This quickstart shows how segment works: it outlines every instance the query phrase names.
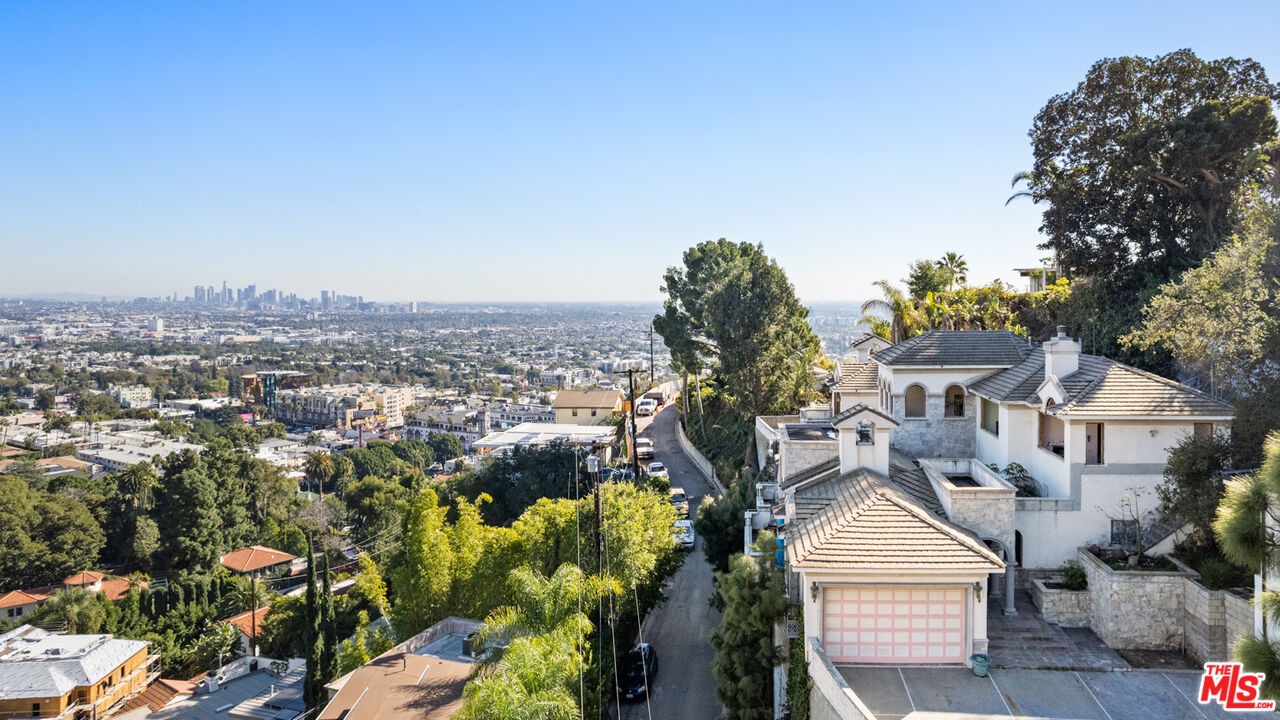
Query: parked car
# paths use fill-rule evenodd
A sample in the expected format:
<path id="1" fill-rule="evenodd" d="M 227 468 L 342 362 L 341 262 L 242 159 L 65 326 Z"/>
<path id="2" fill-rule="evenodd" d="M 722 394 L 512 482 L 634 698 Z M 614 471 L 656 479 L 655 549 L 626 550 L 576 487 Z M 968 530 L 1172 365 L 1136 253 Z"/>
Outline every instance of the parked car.
<path id="1" fill-rule="evenodd" d="M 674 535 L 676 540 L 683 548 L 692 549 L 695 544 L 695 532 L 692 521 L 688 519 L 682 519 L 676 521 L 673 526 Z"/>
<path id="2" fill-rule="evenodd" d="M 655 400 L 648 398 L 644 398 L 637 402 L 636 407 L 636 416 L 647 416 L 652 415 L 656 412 L 658 405 Z"/>
<path id="3" fill-rule="evenodd" d="M 651 477 L 657 477 L 670 478 L 669 472 L 663 463 L 656 461 L 649 464 L 647 473 Z"/>
<path id="4" fill-rule="evenodd" d="M 649 643 L 641 643 L 627 653 L 622 664 L 618 669 L 618 689 L 623 699 L 637 699 L 647 695 L 658 672 L 658 660 L 656 652 Z"/>
<path id="5" fill-rule="evenodd" d="M 601 482 L 629 482 L 633 480 L 633 472 L 630 468 L 612 467 L 606 467 L 601 469 Z"/>
<path id="6" fill-rule="evenodd" d="M 644 459 L 653 458 L 655 454 L 654 446 L 652 440 L 645 438 L 641 438 L 636 441 L 636 456 L 640 459 Z"/>
<path id="7" fill-rule="evenodd" d="M 682 517 L 687 517 L 689 513 L 689 505 L 687 495 L 682 487 L 674 487 L 670 489 L 670 501 L 673 506 Z"/>

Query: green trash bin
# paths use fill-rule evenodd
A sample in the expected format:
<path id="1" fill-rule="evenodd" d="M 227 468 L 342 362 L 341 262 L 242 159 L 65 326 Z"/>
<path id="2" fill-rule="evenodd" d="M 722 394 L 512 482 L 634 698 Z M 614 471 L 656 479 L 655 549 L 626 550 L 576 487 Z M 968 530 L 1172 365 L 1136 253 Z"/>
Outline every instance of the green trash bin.
<path id="1" fill-rule="evenodd" d="M 975 676 L 980 677 L 987 677 L 990 660 L 988 656 L 984 654 L 973 654 L 970 659 Z"/>

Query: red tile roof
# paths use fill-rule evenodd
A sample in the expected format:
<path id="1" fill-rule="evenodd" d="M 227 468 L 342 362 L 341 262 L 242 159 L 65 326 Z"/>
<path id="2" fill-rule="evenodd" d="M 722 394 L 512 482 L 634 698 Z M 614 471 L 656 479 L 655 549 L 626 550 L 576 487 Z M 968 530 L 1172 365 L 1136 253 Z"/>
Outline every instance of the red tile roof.
<path id="1" fill-rule="evenodd" d="M 254 626 L 255 620 L 253 619 L 256 613 L 256 631 L 261 634 L 264 620 L 270 608 L 270 606 L 260 608 L 256 611 L 247 611 L 229 618 L 224 622 L 232 624 L 251 639 L 255 637 L 254 630 Z"/>
<path id="2" fill-rule="evenodd" d="M 123 598 L 135 581 L 128 578 L 113 578 L 104 580 L 101 586 L 101 590 L 106 596 L 108 600 L 115 601 Z M 147 587 L 147 582 L 144 580 L 140 580 L 135 583 L 141 588 Z"/>
<path id="3" fill-rule="evenodd" d="M 277 550 L 262 546 L 251 546 L 224 555 L 221 559 L 221 564 L 230 569 L 237 572 L 249 572 L 293 560 L 296 556 Z"/>
<path id="4" fill-rule="evenodd" d="M 78 586 L 89 585 L 102 580 L 106 577 L 103 573 L 92 571 L 82 571 L 71 576 L 63 580 L 63 584 L 69 586 Z"/>
<path id="5" fill-rule="evenodd" d="M 14 590 L 0 596 L 0 609 L 22 606 L 29 604 L 42 602 L 48 599 L 48 595 L 41 593 L 30 592 L 21 590 Z"/>

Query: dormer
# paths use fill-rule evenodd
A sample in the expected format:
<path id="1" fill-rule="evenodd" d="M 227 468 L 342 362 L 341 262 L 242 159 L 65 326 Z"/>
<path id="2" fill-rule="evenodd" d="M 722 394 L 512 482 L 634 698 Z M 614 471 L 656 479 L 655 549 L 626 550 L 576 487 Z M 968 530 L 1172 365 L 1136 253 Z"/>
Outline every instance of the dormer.
<path id="1" fill-rule="evenodd" d="M 1058 325 L 1056 336 L 1043 344 L 1045 363 L 1045 379 L 1056 378 L 1061 380 L 1077 372 L 1079 368 L 1079 360 L 1081 352 L 1081 344 L 1066 335 L 1066 326 Z"/>
<path id="2" fill-rule="evenodd" d="M 840 473 L 844 474 L 859 469 L 867 469 L 888 477 L 890 432 L 900 424 L 892 418 L 864 404 L 859 403 L 843 411 L 832 418 L 832 425 L 838 433 L 839 443 Z"/>
<path id="3" fill-rule="evenodd" d="M 867 333 L 860 338 L 852 343 L 850 347 L 853 350 L 856 362 L 860 363 L 864 363 L 869 361 L 872 354 L 891 346 L 891 343 L 878 336 Z"/>
<path id="4" fill-rule="evenodd" d="M 1049 376 L 1037 387 L 1036 394 L 1041 401 L 1043 411 L 1048 412 L 1052 407 L 1063 403 L 1066 397 L 1066 392 L 1057 376 Z"/>

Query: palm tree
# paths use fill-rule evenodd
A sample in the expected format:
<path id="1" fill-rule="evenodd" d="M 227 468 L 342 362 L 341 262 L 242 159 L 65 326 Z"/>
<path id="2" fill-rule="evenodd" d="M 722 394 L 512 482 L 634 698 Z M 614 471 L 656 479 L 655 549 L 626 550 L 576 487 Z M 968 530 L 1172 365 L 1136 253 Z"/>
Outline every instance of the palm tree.
<path id="1" fill-rule="evenodd" d="M 861 321 L 867 323 L 874 329 L 884 329 L 887 322 L 888 340 L 895 344 L 918 334 L 922 330 L 923 324 L 921 315 L 913 299 L 887 281 L 881 280 L 874 283 L 883 292 L 883 299 L 872 299 L 863 303 L 861 310 L 863 314 Z M 881 323 L 878 327 L 876 321 Z"/>
<path id="2" fill-rule="evenodd" d="M 1265 458 L 1258 472 L 1229 482 L 1219 506 L 1213 528 L 1224 554 L 1232 562 L 1251 568 L 1259 568 L 1264 592 L 1257 599 L 1263 610 L 1264 616 L 1272 622 L 1280 621 L 1280 591 L 1266 590 L 1268 570 L 1274 568 L 1280 558 L 1280 541 L 1270 529 L 1280 520 L 1280 430 L 1270 434 L 1264 443 Z M 1274 699 L 1280 698 L 1280 644 L 1267 638 L 1268 623 L 1264 621 L 1262 638 L 1246 635 L 1233 645 L 1233 654 L 1249 672 L 1269 672 L 1260 688 L 1264 696 Z"/>
<path id="3" fill-rule="evenodd" d="M 583 657 L 554 634 L 515 639 L 493 672 L 476 678 L 467 683 L 463 691 L 464 706 L 456 717 L 460 720 L 478 720 L 492 718 L 508 720 L 575 720 L 580 718 L 580 709 L 571 686 L 583 668 Z"/>
<path id="4" fill-rule="evenodd" d="M 306 475 L 318 484 L 320 498 L 323 499 L 323 485 L 333 476 L 335 469 L 332 457 L 328 452 L 318 451 L 308 452 L 305 468 Z"/>
<path id="5" fill-rule="evenodd" d="M 0 448 L 7 444 L 7 429 L 11 424 L 10 418 L 5 417 L 0 417 Z"/>
<path id="6" fill-rule="evenodd" d="M 157 474 L 148 462 L 141 462 L 127 467 L 115 476 L 118 494 L 135 510 L 149 506 L 152 492 L 159 483 Z"/>
<path id="7" fill-rule="evenodd" d="M 592 625 L 581 608 L 620 590 L 615 581 L 587 575 L 576 564 L 564 563 L 549 579 L 530 567 L 522 567 L 510 572 L 508 583 L 515 604 L 494 609 L 485 620 L 485 626 L 477 637 L 480 647 L 499 647 L 509 644 L 516 638 L 550 634 L 568 630 L 575 631 L 579 638 L 590 632 Z"/>
<path id="8" fill-rule="evenodd" d="M 936 261 L 936 266 L 947 271 L 949 276 L 948 283 L 948 291 L 953 291 L 957 284 L 963 286 L 967 279 L 967 264 L 962 255 L 954 252 L 946 252 L 941 260 Z"/>
<path id="9" fill-rule="evenodd" d="M 106 610 L 96 597 L 80 586 L 54 591 L 39 611 L 44 618 L 54 618 L 65 621 L 68 634 L 96 633 L 102 626 L 106 617 Z"/>

